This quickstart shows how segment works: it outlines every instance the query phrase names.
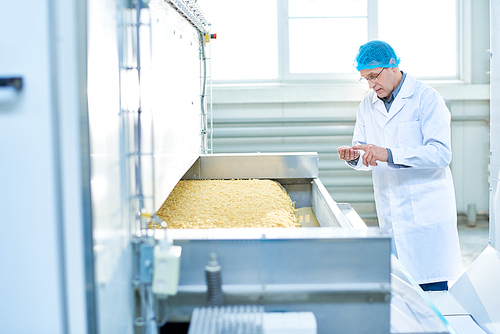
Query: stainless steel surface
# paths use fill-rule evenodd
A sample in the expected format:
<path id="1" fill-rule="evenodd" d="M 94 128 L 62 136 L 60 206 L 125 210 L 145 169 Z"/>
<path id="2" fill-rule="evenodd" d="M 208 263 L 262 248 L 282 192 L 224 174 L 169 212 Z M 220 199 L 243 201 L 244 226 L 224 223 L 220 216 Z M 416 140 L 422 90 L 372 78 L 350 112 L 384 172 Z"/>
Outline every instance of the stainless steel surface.
<path id="1" fill-rule="evenodd" d="M 168 237 L 173 239 L 174 243 L 183 247 L 180 284 L 177 296 L 169 298 L 171 321 L 186 321 L 195 307 L 205 306 L 207 301 L 204 269 L 210 253 L 216 253 L 221 268 L 225 305 L 250 304 L 264 305 L 267 311 L 283 310 L 292 311 L 313 311 L 318 321 L 318 333 L 329 333 L 332 327 L 343 333 L 361 333 L 369 330 L 373 333 L 388 333 L 390 305 L 390 236 L 383 231 L 376 229 L 354 230 L 361 220 L 350 206 L 339 207 L 318 178 L 317 153 L 287 153 L 283 154 L 227 154 L 201 155 L 182 179 L 209 179 L 266 178 L 278 181 L 296 203 L 296 207 L 311 207 L 321 227 L 305 227 L 293 229 L 215 229 L 204 230 L 188 229 L 167 230 Z M 363 322 L 356 321 L 361 317 Z"/>
<path id="2" fill-rule="evenodd" d="M 428 334 L 439 333 L 444 333 L 457 334 L 441 313 L 440 313 L 432 302 L 412 278 L 394 255 L 391 255 L 391 334 L 404 333 L 424 333 Z"/>
<path id="3" fill-rule="evenodd" d="M 229 307 L 221 307 L 195 308 L 190 322 L 188 334 L 215 334 L 234 333 L 257 334 L 264 334 L 263 325 L 264 308 L 261 306 L 240 305 Z"/>
<path id="4" fill-rule="evenodd" d="M 489 245 L 485 250 L 467 270 L 455 283 L 450 289 L 450 292 L 463 308 L 469 312 L 483 329 L 487 329 L 491 333 L 500 333 L 500 289 L 497 288 L 500 281 L 500 252 Z"/>
<path id="5" fill-rule="evenodd" d="M 185 179 L 234 179 L 261 178 L 271 179 L 290 178 L 318 178 L 318 158 L 317 153 L 308 153 L 282 153 L 276 154 L 272 153 L 228 154 L 220 154 L 202 155 L 183 177 Z"/>
<path id="6" fill-rule="evenodd" d="M 207 298 L 203 270 L 210 253 L 216 253 L 222 269 L 222 277 L 225 305 L 254 304 L 264 305 L 266 311 L 284 310 L 289 311 L 312 311 L 318 318 L 318 333 L 329 333 L 333 327 L 343 333 L 358 333 L 368 331 L 375 333 L 389 333 L 389 325 L 393 333 L 403 333 L 407 330 L 418 330 L 422 333 L 449 333 L 446 322 L 429 301 L 422 297 L 420 288 L 396 267 L 392 266 L 393 281 L 392 290 L 394 303 L 390 302 L 391 280 L 386 276 L 392 270 L 386 267 L 390 250 L 390 237 L 385 231 L 378 229 L 369 229 L 349 203 L 338 204 L 334 201 L 317 175 L 316 153 L 295 153 L 291 154 L 237 154 L 201 156 L 184 177 L 185 179 L 228 178 L 252 178 L 256 175 L 265 175 L 281 183 L 297 207 L 311 207 L 321 227 L 305 227 L 293 229 L 252 229 L 168 230 L 168 237 L 183 247 L 184 255 L 181 266 L 181 278 L 177 296 L 169 299 L 172 321 L 188 321 L 193 308 L 207 305 Z M 286 173 L 291 162 L 295 167 L 295 178 Z M 391 323 L 386 316 L 391 311 L 396 317 Z M 308 168 L 301 168 L 300 161 L 304 162 Z"/>
<path id="7" fill-rule="evenodd" d="M 351 226 L 348 220 L 342 212 L 335 202 L 331 197 L 328 192 L 319 179 L 314 179 L 313 182 L 314 187 L 312 187 L 311 196 L 311 205 L 314 212 L 321 226 L 326 227 L 339 226 L 345 228 L 350 228 Z"/>
<path id="8" fill-rule="evenodd" d="M 476 334 L 487 334 L 474 320 L 472 316 L 458 303 L 448 291 L 443 292 L 439 291 L 437 292 L 427 292 L 426 295 L 439 310 L 451 326 L 455 329 L 457 333 Z"/>
<path id="9" fill-rule="evenodd" d="M 366 229 L 367 227 L 366 225 L 361 218 L 350 204 L 346 203 L 338 203 L 337 205 L 340 209 L 346 218 L 353 229 Z"/>
<path id="10" fill-rule="evenodd" d="M 98 329 L 103 333 L 132 333 L 135 315 L 134 309 L 133 272 L 139 272 L 134 265 L 133 236 L 142 233 L 138 213 L 142 208 L 151 213 L 158 209 L 177 182 L 200 155 L 200 65 L 197 30 L 163 1 L 155 1 L 155 6 L 142 8 L 139 15 L 136 7 L 145 2 L 136 2 L 133 8 L 128 8 L 124 2 L 89 0 L 88 4 L 88 88 L 93 219 L 94 256 L 95 262 Z"/>
<path id="11" fill-rule="evenodd" d="M 309 178 L 305 179 L 277 179 L 276 181 L 280 183 L 285 189 L 289 196 L 290 196 L 291 200 L 295 202 L 295 208 L 312 207 L 313 204 L 312 199 L 312 195 L 313 181 Z"/>
<path id="12" fill-rule="evenodd" d="M 169 298 L 171 320 L 187 320 L 195 307 L 206 306 L 206 288 L 204 278 L 204 268 L 210 253 L 215 252 L 222 269 L 222 279 L 226 305 L 247 304 L 264 305 L 266 311 L 284 310 L 289 311 L 313 311 L 318 321 L 318 333 L 329 333 L 333 327 L 344 333 L 389 333 L 390 289 L 390 237 L 380 230 L 352 230 L 325 227 L 321 228 L 272 229 L 169 230 L 168 234 L 175 244 L 183 247 L 180 284 L 177 296 Z"/>
<path id="13" fill-rule="evenodd" d="M 336 203 L 318 178 L 317 153 L 282 153 L 280 154 L 224 154 L 202 155 L 184 176 L 183 179 L 230 179 L 263 178 L 276 180 L 284 187 L 297 208 L 304 207 L 311 207 L 322 227 L 336 227 L 340 226 L 352 228 L 352 225 L 344 212 L 338 208 Z M 353 219 L 359 219 L 352 213 Z"/>
<path id="14" fill-rule="evenodd" d="M 151 30 L 153 51 L 147 74 L 147 81 L 143 83 L 147 88 L 147 104 L 150 108 L 152 125 L 152 132 L 145 134 L 146 138 L 151 138 L 151 146 L 154 150 L 154 168 L 150 169 L 145 169 L 145 173 L 155 173 L 150 179 L 155 181 L 148 185 L 154 194 L 154 202 L 148 210 L 152 212 L 158 209 L 176 184 L 190 167 L 198 158 L 201 152 L 201 125 L 200 112 L 201 108 L 200 89 L 200 81 L 199 36 L 197 30 L 165 2 L 161 2 L 162 10 L 152 10 Z"/>
<path id="15" fill-rule="evenodd" d="M 321 227 L 289 229 L 227 229 L 205 230 L 168 230 L 168 237 L 183 248 L 180 285 L 176 296 L 169 299 L 172 321 L 186 321 L 195 307 L 206 305 L 206 289 L 203 272 L 209 253 L 216 253 L 222 268 L 224 299 L 227 305 L 248 304 L 264 304 L 267 311 L 283 310 L 294 311 L 312 311 L 317 316 L 319 333 L 329 333 L 333 327 L 343 333 L 358 333 L 370 330 L 374 333 L 385 333 L 389 332 L 390 292 L 389 266 L 390 238 L 383 230 L 366 228 L 361 219 L 349 205 L 344 204 L 342 208 L 334 201 L 319 179 L 316 153 L 290 153 L 286 154 L 218 154 L 201 156 L 185 175 L 183 179 L 268 178 L 278 181 L 286 190 L 297 207 L 311 207 Z M 356 321 L 360 317 L 365 321 Z"/>
<path id="16" fill-rule="evenodd" d="M 87 0 L 87 13 L 88 51 L 87 55 L 88 69 L 88 83 L 87 92 L 88 96 L 90 163 L 92 210 L 91 234 L 94 242 L 89 249 L 93 254 L 95 278 L 96 322 L 96 331 L 102 333 L 133 333 L 133 294 L 130 290 L 132 278 L 132 269 L 133 257 L 131 241 L 131 222 L 134 218 L 134 210 L 130 209 L 129 195 L 131 178 L 129 172 L 133 168 L 128 163 L 126 148 L 129 140 L 128 131 L 124 109 L 132 106 L 137 95 L 131 87 L 135 81 L 124 70 L 122 74 L 119 70 L 127 65 L 122 53 L 132 53 L 131 44 L 126 44 L 124 38 L 130 30 L 125 23 L 126 9 L 111 0 L 104 1 Z"/>

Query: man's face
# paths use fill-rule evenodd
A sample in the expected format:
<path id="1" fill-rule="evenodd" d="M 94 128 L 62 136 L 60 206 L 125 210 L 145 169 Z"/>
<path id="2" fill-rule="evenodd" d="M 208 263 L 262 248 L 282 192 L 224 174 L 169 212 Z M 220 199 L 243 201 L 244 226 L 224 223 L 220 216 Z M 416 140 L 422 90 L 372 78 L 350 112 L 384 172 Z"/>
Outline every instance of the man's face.
<path id="1" fill-rule="evenodd" d="M 397 78 L 396 71 L 400 71 L 396 68 L 380 68 L 368 69 L 359 71 L 361 76 L 367 79 L 370 89 L 373 89 L 380 98 L 384 98 L 389 97 L 396 87 L 395 85 Z M 371 80 L 368 78 L 372 78 Z"/>

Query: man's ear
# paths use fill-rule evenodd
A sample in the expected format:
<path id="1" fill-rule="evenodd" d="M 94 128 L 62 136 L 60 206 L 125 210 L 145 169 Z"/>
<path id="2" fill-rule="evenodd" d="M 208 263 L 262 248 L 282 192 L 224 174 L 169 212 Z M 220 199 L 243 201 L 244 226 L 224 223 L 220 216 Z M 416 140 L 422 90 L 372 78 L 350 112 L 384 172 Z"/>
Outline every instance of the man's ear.
<path id="1" fill-rule="evenodd" d="M 392 70 L 390 71 L 393 72 L 395 74 L 399 72 L 400 71 L 398 67 L 393 67 L 388 69 Z"/>

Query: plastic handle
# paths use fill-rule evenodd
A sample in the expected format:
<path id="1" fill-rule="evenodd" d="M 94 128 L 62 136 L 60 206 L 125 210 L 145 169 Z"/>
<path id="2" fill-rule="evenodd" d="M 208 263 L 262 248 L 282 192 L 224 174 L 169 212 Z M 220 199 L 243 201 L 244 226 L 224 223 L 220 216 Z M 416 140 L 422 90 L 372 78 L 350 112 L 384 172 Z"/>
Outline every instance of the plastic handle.
<path id="1" fill-rule="evenodd" d="M 6 78 L 0 77 L 0 87 L 12 87 L 18 91 L 18 92 L 22 90 L 23 86 L 23 78 L 21 77 L 8 77 Z"/>

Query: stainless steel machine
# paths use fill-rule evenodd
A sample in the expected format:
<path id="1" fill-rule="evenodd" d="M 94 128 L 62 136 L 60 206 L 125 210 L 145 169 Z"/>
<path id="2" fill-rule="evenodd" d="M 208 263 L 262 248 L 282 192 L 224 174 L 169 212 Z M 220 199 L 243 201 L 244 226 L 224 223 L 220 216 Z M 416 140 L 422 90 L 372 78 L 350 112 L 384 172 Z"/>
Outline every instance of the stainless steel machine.
<path id="1" fill-rule="evenodd" d="M 263 305 L 266 312 L 313 312 L 317 320 L 318 333 L 331 332 L 332 328 L 339 332 L 360 332 L 373 331 L 383 333 L 389 332 L 390 300 L 390 239 L 383 231 L 376 229 L 354 229 L 363 222 L 351 208 L 342 210 L 330 196 L 317 176 L 317 153 L 296 153 L 292 154 L 216 155 L 201 155 L 183 179 L 235 179 L 262 178 L 276 180 L 285 188 L 297 207 L 312 207 L 320 227 L 305 227 L 292 229 L 272 228 L 204 230 L 168 230 L 167 234 L 182 250 L 179 288 L 176 296 L 169 297 L 166 301 L 170 310 L 170 321 L 189 321 L 194 308 L 207 306 L 207 289 L 204 269 L 211 253 L 215 253 L 221 268 L 225 305 Z M 364 322 L 355 322 L 358 317 L 365 318 Z"/>

